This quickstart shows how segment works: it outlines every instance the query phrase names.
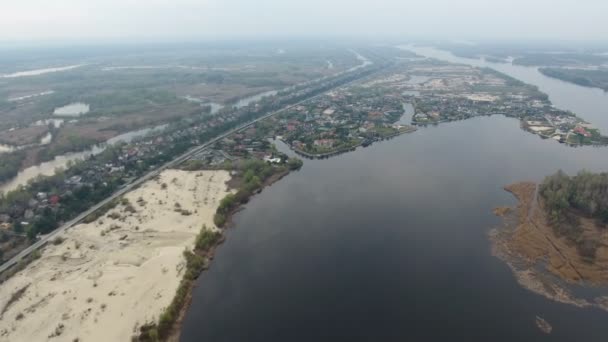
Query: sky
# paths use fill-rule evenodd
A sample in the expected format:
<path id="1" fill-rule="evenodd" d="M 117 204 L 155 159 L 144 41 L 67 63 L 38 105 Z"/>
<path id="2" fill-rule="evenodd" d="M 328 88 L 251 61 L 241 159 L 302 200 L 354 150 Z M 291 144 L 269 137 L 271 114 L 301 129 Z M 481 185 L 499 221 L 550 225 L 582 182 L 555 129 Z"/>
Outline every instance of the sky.
<path id="1" fill-rule="evenodd" d="M 397 37 L 447 39 L 507 39 L 608 40 L 608 0 L 355 0 L 0 0 L 0 41 L 9 42 L 47 40 L 86 40 L 103 39 L 118 40 L 141 39 L 201 39 L 295 37 Z"/>

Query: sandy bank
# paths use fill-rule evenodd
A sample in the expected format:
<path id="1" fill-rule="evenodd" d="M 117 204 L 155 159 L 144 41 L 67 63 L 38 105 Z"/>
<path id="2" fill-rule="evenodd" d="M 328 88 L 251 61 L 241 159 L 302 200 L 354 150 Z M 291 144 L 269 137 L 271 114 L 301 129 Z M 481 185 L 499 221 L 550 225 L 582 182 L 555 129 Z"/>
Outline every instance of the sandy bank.
<path id="1" fill-rule="evenodd" d="M 213 228 L 213 216 L 219 202 L 227 193 L 225 182 L 231 177 L 224 171 L 189 171 L 166 170 L 156 179 L 125 195 L 130 204 L 121 204 L 94 222 L 76 226 L 63 234 L 64 241 L 57 245 L 52 243 L 42 251 L 42 257 L 0 286 L 0 310 L 5 309 L 0 318 L 0 341 L 72 341 L 77 338 L 81 341 L 129 341 L 140 325 L 157 320 L 160 313 L 171 301 L 182 277 L 185 262 L 182 254 L 185 248 L 191 248 L 203 224 Z M 24 288 L 22 296 L 16 300 L 14 294 Z"/>

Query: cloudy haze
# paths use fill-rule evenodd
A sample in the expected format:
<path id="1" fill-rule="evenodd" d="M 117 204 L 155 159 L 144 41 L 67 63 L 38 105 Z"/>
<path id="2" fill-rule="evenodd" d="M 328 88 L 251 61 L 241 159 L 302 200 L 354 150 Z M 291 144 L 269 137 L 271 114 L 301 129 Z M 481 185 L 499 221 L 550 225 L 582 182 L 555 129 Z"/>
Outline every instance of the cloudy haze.
<path id="1" fill-rule="evenodd" d="M 54 0 L 3 0 L 0 6 L 0 41 L 63 39 L 195 38 L 302 36 L 376 36 L 381 35 L 460 39 L 492 38 L 509 39 L 515 38 L 542 39 L 603 40 L 608 32 L 608 21 L 604 18 L 608 10 L 608 0 L 515 0 L 505 1 L 483 0 L 290 0 Z"/>

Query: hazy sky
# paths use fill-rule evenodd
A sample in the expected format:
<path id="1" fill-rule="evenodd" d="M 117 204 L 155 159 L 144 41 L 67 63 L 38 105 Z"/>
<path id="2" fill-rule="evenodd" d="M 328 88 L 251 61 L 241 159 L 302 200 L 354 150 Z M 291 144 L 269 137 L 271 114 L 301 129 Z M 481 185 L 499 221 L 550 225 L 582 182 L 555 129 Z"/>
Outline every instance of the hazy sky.
<path id="1" fill-rule="evenodd" d="M 0 40 L 6 41 L 47 39 L 128 38 L 213 38 L 259 36 L 304 36 L 335 35 L 370 36 L 391 34 L 418 37 L 461 39 L 492 38 L 570 39 L 599 40 L 608 39 L 608 0 L 421 0 L 417 1 L 405 0 L 0 0 Z"/>

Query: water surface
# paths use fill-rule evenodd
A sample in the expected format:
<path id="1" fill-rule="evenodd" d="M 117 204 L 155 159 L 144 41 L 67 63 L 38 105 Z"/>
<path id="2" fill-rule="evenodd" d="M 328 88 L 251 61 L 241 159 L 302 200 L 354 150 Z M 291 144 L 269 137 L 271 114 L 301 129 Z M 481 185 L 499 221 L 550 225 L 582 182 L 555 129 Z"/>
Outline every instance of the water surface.
<path id="1" fill-rule="evenodd" d="M 142 137 L 148 134 L 164 129 L 167 125 L 160 125 L 155 127 L 142 129 L 129 132 L 119 135 L 110 139 L 105 143 L 96 145 L 84 151 L 72 153 L 68 153 L 63 155 L 57 156 L 52 160 L 35 165 L 22 170 L 11 180 L 0 185 L 0 192 L 6 192 L 17 189 L 20 185 L 25 185 L 30 181 L 39 176 L 50 176 L 55 174 L 57 169 L 62 169 L 67 167 L 68 163 L 85 159 L 92 155 L 98 154 L 105 150 L 107 146 L 121 142 L 129 142 L 136 138 Z M 41 139 L 41 144 L 50 143 L 52 136 L 50 133 Z"/>
<path id="2" fill-rule="evenodd" d="M 292 174 L 256 196 L 236 218 L 236 227 L 228 231 L 226 242 L 219 248 L 210 270 L 199 278 L 183 330 L 182 341 L 517 341 L 606 341 L 608 313 L 593 309 L 581 309 L 553 302 L 521 288 L 506 265 L 491 255 L 487 232 L 501 222 L 491 213 L 494 206 L 515 204 L 514 198 L 502 189 L 504 185 L 523 180 L 537 181 L 560 168 L 573 173 L 583 167 L 596 171 L 608 168 L 607 149 L 594 147 L 572 148 L 521 131 L 517 119 L 493 116 L 421 128 L 416 132 L 325 160 L 307 160 L 302 170 Z M 554 327 L 552 335 L 546 336 L 534 325 L 536 314 L 546 318 Z"/>
<path id="3" fill-rule="evenodd" d="M 183 325 L 182 341 L 602 341 L 608 340 L 608 313 L 595 309 L 582 309 L 551 301 L 522 288 L 504 263 L 491 255 L 487 232 L 501 223 L 491 212 L 496 206 L 516 204 L 514 198 L 501 187 L 520 180 L 538 181 L 560 169 L 572 174 L 584 168 L 594 171 L 608 170 L 607 148 L 594 147 L 573 148 L 521 131 L 517 119 L 493 116 L 424 127 L 415 132 L 325 160 L 307 160 L 301 171 L 293 173 L 255 197 L 235 219 L 235 227 L 227 232 L 227 240 L 219 249 L 210 269 L 198 279 L 192 303 Z M 608 119 L 605 114 L 608 102 L 605 94 L 542 76 L 536 69 L 477 61 L 528 82 L 538 85 L 558 107 L 572 110 L 608 133 Z M 536 314 L 553 324 L 553 333 L 545 336 L 535 325 Z"/>
<path id="4" fill-rule="evenodd" d="M 546 76 L 539 72 L 537 67 L 530 67 L 515 65 L 508 63 L 494 63 L 486 61 L 482 59 L 475 59 L 458 57 L 447 51 L 429 47 L 402 46 L 402 48 L 412 51 L 420 55 L 455 63 L 466 64 L 479 67 L 488 67 L 496 70 L 527 83 L 538 86 L 541 91 L 549 95 L 549 99 L 558 108 L 571 111 L 597 127 L 603 132 L 608 134 L 608 92 L 603 91 L 602 89 L 582 87 L 575 84 Z"/>
<path id="5" fill-rule="evenodd" d="M 56 108 L 53 113 L 56 116 L 60 116 L 77 117 L 87 113 L 90 111 L 90 107 L 87 103 L 76 102 L 78 103 L 73 103 L 60 107 Z"/>

